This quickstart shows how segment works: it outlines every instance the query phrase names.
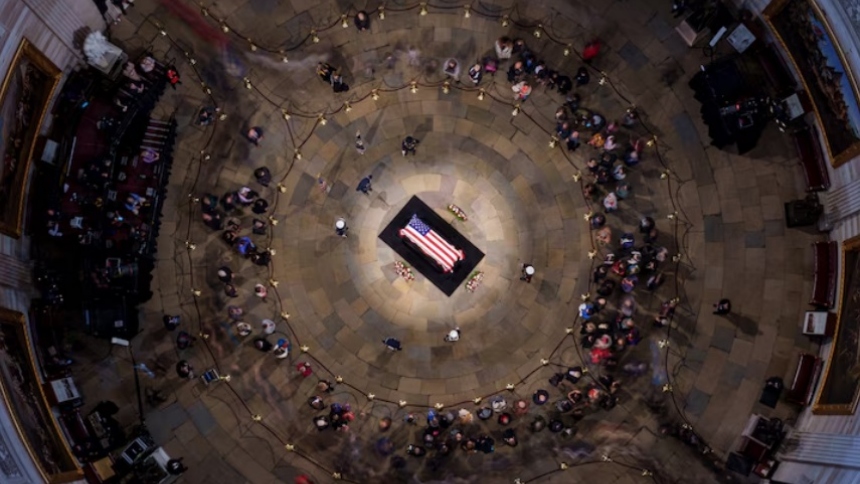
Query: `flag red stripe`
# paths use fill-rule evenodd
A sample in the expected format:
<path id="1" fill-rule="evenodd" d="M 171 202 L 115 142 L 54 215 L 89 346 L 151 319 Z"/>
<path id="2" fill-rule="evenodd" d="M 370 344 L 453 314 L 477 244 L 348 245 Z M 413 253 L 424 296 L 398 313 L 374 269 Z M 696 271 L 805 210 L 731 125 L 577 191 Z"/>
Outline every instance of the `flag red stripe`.
<path id="1" fill-rule="evenodd" d="M 438 236 L 431 230 L 426 236 L 424 236 L 428 243 L 435 247 L 438 252 L 445 255 L 445 258 L 451 261 L 452 264 L 457 261 L 457 254 L 451 247 L 448 243 L 443 240 L 440 240 Z"/>
<path id="2" fill-rule="evenodd" d="M 449 269 L 453 267 L 454 260 L 443 251 L 442 251 L 426 237 L 422 235 L 411 227 L 406 227 L 407 232 L 411 234 L 411 239 L 417 244 L 427 253 L 441 262 L 443 266 Z"/>
<path id="3" fill-rule="evenodd" d="M 407 237 L 427 254 L 439 262 L 442 267 L 447 271 L 453 270 L 453 264 L 457 259 L 451 257 L 446 253 L 438 248 L 431 240 L 424 236 L 423 236 L 413 228 L 407 225 L 402 231 Z"/>
<path id="4" fill-rule="evenodd" d="M 431 237 L 431 239 L 437 243 L 442 245 L 449 255 L 453 257 L 455 261 L 463 259 L 462 253 L 444 239 L 434 231 L 431 230 L 426 237 Z"/>

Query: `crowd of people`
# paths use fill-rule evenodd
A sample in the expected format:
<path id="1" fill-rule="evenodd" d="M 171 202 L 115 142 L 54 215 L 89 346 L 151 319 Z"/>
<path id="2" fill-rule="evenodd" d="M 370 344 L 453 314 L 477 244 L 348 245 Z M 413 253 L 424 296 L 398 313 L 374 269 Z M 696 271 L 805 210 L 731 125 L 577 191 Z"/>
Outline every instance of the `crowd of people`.
<path id="1" fill-rule="evenodd" d="M 258 191 L 248 186 L 242 186 L 238 190 L 225 192 L 221 197 L 211 193 L 206 193 L 200 197 L 202 223 L 211 230 L 220 232 L 222 241 L 241 259 L 247 259 L 259 266 L 266 266 L 271 262 L 272 250 L 260 247 L 269 233 L 270 221 L 262 219 L 269 211 L 269 204 Z M 287 337 L 278 337 L 275 323 L 270 319 L 262 319 L 259 323 L 259 329 L 247 321 L 250 317 L 241 303 L 232 303 L 233 299 L 244 299 L 247 304 L 255 298 L 267 304 L 268 286 L 260 282 L 254 283 L 252 294 L 244 294 L 240 291 L 236 273 L 228 264 L 218 268 L 214 274 L 221 286 L 224 295 L 230 303 L 226 307 L 226 319 L 230 327 L 230 336 L 241 341 L 257 333 L 251 340 L 251 346 L 259 351 L 272 354 L 275 358 L 284 359 L 290 354 L 291 344 Z M 265 191 L 273 179 L 268 167 L 258 167 L 253 174 L 256 181 Z M 188 361 L 182 359 L 175 368 L 181 378 L 194 378 L 196 374 Z M 165 316 L 165 327 L 172 331 L 179 326 L 179 316 Z M 179 338 L 189 335 L 182 330 L 177 338 L 177 345 L 180 350 L 186 349 L 191 344 L 181 345 Z"/>
<path id="2" fill-rule="evenodd" d="M 500 37 L 491 52 L 465 70 L 471 85 L 480 85 L 485 75 L 493 75 L 507 63 L 507 78 L 517 102 L 526 102 L 536 85 L 558 93 L 564 100 L 555 113 L 555 136 L 573 153 L 586 143 L 592 151 L 587 157 L 588 178 L 581 188 L 587 200 L 604 205 L 603 213 L 590 214 L 588 222 L 598 245 L 605 254 L 591 277 L 596 296 L 589 295 L 578 308 L 580 345 L 586 358 L 580 366 L 562 367 L 547 380 L 548 388 L 540 388 L 529 399 L 517 399 L 510 404 L 498 394 L 476 409 L 429 410 L 426 414 L 406 413 L 403 424 L 424 426 L 419 439 L 410 442 L 403 450 L 406 455 L 418 458 L 430 455 L 435 466 L 456 449 L 468 453 L 494 453 L 497 441 L 511 448 L 519 444 L 518 427 L 537 433 L 546 429 L 565 438 L 576 434 L 576 424 L 590 412 L 614 409 L 623 380 L 643 375 L 649 365 L 634 360 L 622 366 L 620 361 L 625 350 L 638 344 L 645 334 L 639 322 L 645 319 L 636 296 L 658 290 L 666 277 L 663 269 L 670 252 L 659 244 L 660 233 L 653 218 L 642 216 L 637 229 L 614 231 L 607 222 L 632 195 L 634 188 L 627 174 L 643 161 L 645 144 L 634 132 L 639 116 L 633 107 L 613 120 L 583 107 L 579 88 L 590 83 L 589 68 L 583 64 L 572 78 L 539 58 L 522 40 Z M 256 191 L 247 186 L 220 196 L 209 194 L 202 196 L 203 222 L 213 230 L 222 231 L 223 240 L 239 255 L 264 266 L 271 262 L 268 251 L 259 249 L 253 236 L 266 235 L 269 225 L 258 217 L 245 224 L 235 215 L 248 207 L 255 216 L 267 214 L 268 204 Z M 350 431 L 350 425 L 357 417 L 348 402 L 338 401 L 334 383 L 320 378 L 307 404 L 313 409 L 312 426 L 318 430 Z M 394 467 L 405 466 L 405 458 L 395 455 L 398 449 L 387 433 L 395 423 L 391 417 L 380 418 L 375 449 L 380 456 L 391 456 Z M 252 345 L 259 351 L 289 353 L 289 342 L 282 338 L 274 345 L 267 337 L 275 330 L 264 322 Z M 337 93 L 350 89 L 339 72 L 328 63 L 320 62 L 315 73 Z M 227 311 L 237 336 L 248 337 L 255 331 L 245 320 L 245 312 L 240 305 L 229 305 Z M 668 325 L 676 309 L 677 299 L 668 299 L 648 319 L 656 329 Z M 231 268 L 222 266 L 216 274 L 229 298 L 240 297 Z M 442 64 L 442 73 L 453 82 L 461 82 L 461 61 L 451 58 Z M 587 43 L 581 59 L 587 64 L 600 54 L 599 40 Z M 401 155 L 415 154 L 419 140 L 410 135 L 402 141 Z M 355 189 L 366 195 L 372 191 L 372 175 L 366 175 Z M 266 168 L 254 171 L 258 182 L 266 188 L 272 177 Z M 389 336 L 382 343 L 394 353 L 403 350 L 401 341 Z M 362 32 L 370 26 L 366 13 L 355 16 L 355 26 Z M 310 362 L 300 362 L 296 369 L 304 379 L 313 373 Z M 535 274 L 534 266 L 524 264 L 522 281 L 530 283 Z M 265 302 L 268 290 L 264 284 L 255 284 L 254 295 Z M 452 343 L 461 339 L 459 326 L 447 334 L 443 341 Z M 262 130 L 251 129 L 247 138 L 256 145 L 262 138 Z M 356 132 L 356 152 L 364 154 L 365 145 L 360 132 Z M 179 375 L 194 374 L 185 361 Z M 342 237 L 347 233 L 345 223 L 335 228 Z"/>

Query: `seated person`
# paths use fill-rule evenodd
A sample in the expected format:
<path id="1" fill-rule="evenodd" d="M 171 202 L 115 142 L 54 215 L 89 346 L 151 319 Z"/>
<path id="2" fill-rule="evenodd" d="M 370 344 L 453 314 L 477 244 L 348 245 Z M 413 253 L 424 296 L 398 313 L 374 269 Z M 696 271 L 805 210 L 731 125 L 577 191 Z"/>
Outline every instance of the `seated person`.
<path id="1" fill-rule="evenodd" d="M 160 153 L 150 148 L 144 148 L 141 152 L 140 156 L 143 162 L 148 163 L 152 163 L 156 161 L 160 160 Z"/>
<path id="2" fill-rule="evenodd" d="M 136 215 L 139 215 L 140 209 L 148 204 L 148 200 L 144 197 L 142 197 L 134 193 L 130 193 L 126 200 L 124 207 Z"/>

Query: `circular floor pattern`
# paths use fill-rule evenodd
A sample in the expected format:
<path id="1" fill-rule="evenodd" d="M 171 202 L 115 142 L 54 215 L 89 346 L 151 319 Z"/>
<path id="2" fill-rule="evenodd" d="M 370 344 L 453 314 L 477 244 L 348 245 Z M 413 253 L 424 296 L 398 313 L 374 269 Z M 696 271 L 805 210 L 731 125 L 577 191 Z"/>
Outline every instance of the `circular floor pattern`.
<path id="1" fill-rule="evenodd" d="M 282 238 L 290 265 L 308 266 L 299 272 L 313 312 L 301 315 L 301 320 L 321 320 L 324 331 L 311 333 L 316 348 L 326 348 L 330 338 L 349 347 L 344 361 L 336 361 L 344 370 L 363 379 L 362 370 L 374 375 L 365 386 L 376 393 L 379 385 L 408 394 L 425 396 L 418 401 L 430 403 L 427 397 L 500 388 L 501 379 L 517 381 L 516 369 L 540 362 L 527 348 L 553 347 L 571 321 L 548 315 L 548 306 L 571 299 L 576 281 L 589 270 L 590 262 L 580 263 L 591 246 L 587 226 L 581 218 L 585 207 L 577 184 L 564 180 L 552 162 L 546 161 L 542 167 L 516 149 L 506 154 L 466 136 L 431 131 L 423 134 L 417 157 L 404 157 L 393 147 L 407 131 L 380 140 L 363 155 L 347 153 L 349 169 L 342 170 L 333 189 L 316 210 L 318 224 L 306 236 L 316 244 L 317 257 L 312 261 L 303 256 L 301 237 Z M 454 225 L 487 255 L 477 268 L 486 274 L 485 284 L 472 294 L 460 287 L 449 299 L 421 276 L 409 283 L 395 276 L 392 265 L 399 257 L 377 236 L 412 195 L 417 195 L 444 217 L 448 203 L 455 203 L 469 214 L 471 220 Z M 351 236 L 345 240 L 333 236 L 332 223 L 337 216 L 344 216 L 350 222 Z M 400 338 L 406 348 L 403 354 L 388 354 L 379 341 L 388 335 Z M 532 262 L 540 272 L 530 285 L 519 280 L 519 263 Z M 358 179 L 366 174 L 374 174 L 374 191 L 368 197 L 353 190 Z M 455 345 L 443 342 L 443 335 L 457 325 L 463 329 L 463 338 Z M 468 132 L 477 124 L 462 119 L 461 126 Z M 290 292 L 292 302 L 300 306 L 300 294 Z M 296 233 L 287 220 L 285 231 Z M 352 126 L 343 126 L 342 132 L 352 133 Z"/>
<path id="2" fill-rule="evenodd" d="M 285 179 L 285 193 L 264 189 L 263 196 L 273 201 L 278 224 L 262 242 L 277 252 L 270 268 L 259 268 L 237 257 L 194 218 L 178 222 L 204 250 L 191 253 L 190 265 L 180 260 L 173 276 L 197 288 L 205 280 L 211 291 L 193 303 L 202 310 L 213 358 L 233 377 L 231 383 L 197 395 L 219 424 L 218 437 L 207 438 L 227 454 L 231 448 L 284 480 L 310 463 L 276 447 L 270 434 L 247 422 L 247 412 L 261 416 L 261 422 L 330 469 L 336 468 L 364 483 L 389 473 L 388 464 L 372 455 L 376 417 L 391 416 L 397 423 L 389 434 L 400 449 L 422 437 L 418 429 L 398 423 L 413 407 L 401 408 L 384 400 L 425 407 L 471 401 L 474 397 L 501 393 L 511 398 L 529 398 L 559 367 L 584 362 L 577 344 L 564 330 L 574 322 L 580 295 L 587 291 L 591 262 L 586 255 L 593 245 L 583 216 L 588 209 L 572 176 L 578 170 L 556 149 L 546 146 L 554 123 L 551 115 L 563 99 L 553 93 L 535 93 L 516 118 L 511 116 L 510 87 L 500 78 L 485 88 L 504 102 L 479 101 L 474 93 L 453 89 L 449 95 L 423 85 L 419 92 L 383 93 L 382 100 L 354 102 L 352 111 L 330 115 L 325 126 L 317 126 L 317 120 L 292 118 L 290 137 L 282 129 L 281 111 L 239 85 L 223 94 L 231 105 L 229 122 L 216 125 L 214 142 L 206 148 L 224 158 L 205 168 L 195 189 L 222 193 L 252 182 L 251 169 L 265 163 L 279 176 L 287 173 L 295 135 L 304 155 Z M 559 460 L 594 458 L 600 450 L 629 458 L 632 468 L 606 464 L 578 468 L 570 476 L 636 481 L 641 468 L 659 460 L 645 429 L 655 425 L 642 403 L 654 396 L 646 378 L 626 382 L 619 407 L 611 412 L 597 412 L 578 424 L 579 436 L 566 444 L 547 432 L 526 437 L 519 449 L 500 449 L 492 456 L 456 454 L 446 467 L 448 474 L 471 481 L 506 482 L 514 476 L 528 478 L 557 469 Z M 447 203 L 457 203 L 474 217 L 458 227 L 488 255 L 479 267 L 488 274 L 484 285 L 473 295 L 461 289 L 448 299 L 420 279 L 410 283 L 397 279 L 390 267 L 396 257 L 376 236 L 411 195 L 418 195 L 441 212 Z M 297 376 L 294 364 L 308 357 L 295 349 L 290 361 L 274 362 L 232 336 L 229 325 L 221 323 L 227 299 L 221 293 L 213 270 L 224 262 L 234 267 L 250 323 L 289 312 L 289 328 L 280 318 L 277 335 L 296 337 L 319 365 L 315 376 L 345 380 L 329 398 L 352 403 L 366 415 L 348 435 L 315 432 L 310 421 L 314 413 L 305 403 L 317 380 Z M 669 213 L 670 200 L 655 163 L 644 163 L 629 175 L 635 194 L 609 222 L 615 231 L 633 231 L 640 216 Z M 297 106 L 309 112 L 330 111 L 331 93 L 312 76 L 312 61 L 294 76 L 256 66 L 250 76 L 269 96 L 283 86 Z M 463 26 L 444 17 L 447 28 L 436 28 L 430 15 L 427 21 L 404 17 L 389 34 L 391 49 L 406 38 L 431 38 L 449 48 L 453 37 L 469 36 L 471 44 L 490 45 L 498 27 L 482 21 Z M 614 117 L 628 107 L 612 92 L 593 83 L 582 90 L 585 105 Z M 236 124 L 267 126 L 267 136 L 261 147 L 249 149 L 235 139 Z M 366 44 L 349 41 L 335 50 L 345 65 L 358 65 Z M 400 139 L 409 133 L 422 139 L 418 157 L 403 159 L 399 152 Z M 428 463 L 413 461 L 403 474 L 423 479 L 439 478 Z M 518 264 L 527 260 L 539 269 L 533 284 L 518 282 Z M 266 302 L 250 296 L 254 283 L 279 280 Z M 407 348 L 400 354 L 387 353 L 379 340 L 388 335 L 400 336 Z M 331 226 L 338 216 L 348 218 L 353 233 L 347 240 L 335 237 Z M 359 179 L 374 173 L 375 191 L 369 198 L 353 190 Z M 457 323 L 464 329 L 463 340 L 452 346 L 441 341 L 445 331 Z M 656 295 L 639 294 L 642 313 L 652 311 L 669 290 Z M 370 144 L 367 153 L 359 157 L 351 147 L 356 128 Z M 653 349 L 645 343 L 631 352 L 632 359 L 649 360 Z M 361 98 L 376 81 L 354 84 L 352 94 Z M 591 151 L 585 146 L 572 158 L 580 168 Z M 316 187 L 320 176 L 332 187 L 326 195 Z M 384 80 L 406 81 L 399 67 Z M 565 338 L 549 366 L 540 363 Z M 663 112 L 652 100 L 642 100 L 654 113 Z M 498 433 L 499 428 L 490 424 L 474 431 Z M 198 354 L 200 366 L 211 364 L 209 356 Z M 509 394 L 505 385 L 526 379 Z M 660 217 L 660 229 L 669 229 L 671 223 Z"/>

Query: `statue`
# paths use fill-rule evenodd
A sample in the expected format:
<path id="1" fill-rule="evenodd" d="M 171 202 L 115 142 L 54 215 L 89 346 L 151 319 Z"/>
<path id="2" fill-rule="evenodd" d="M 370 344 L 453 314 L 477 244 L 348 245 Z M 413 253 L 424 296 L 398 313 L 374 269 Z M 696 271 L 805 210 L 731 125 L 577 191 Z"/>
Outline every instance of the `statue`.
<path id="1" fill-rule="evenodd" d="M 115 49 L 100 31 L 94 31 L 89 34 L 84 41 L 83 50 L 88 59 L 89 63 L 95 66 L 105 68 L 109 66 L 109 61 L 106 55 Z"/>

